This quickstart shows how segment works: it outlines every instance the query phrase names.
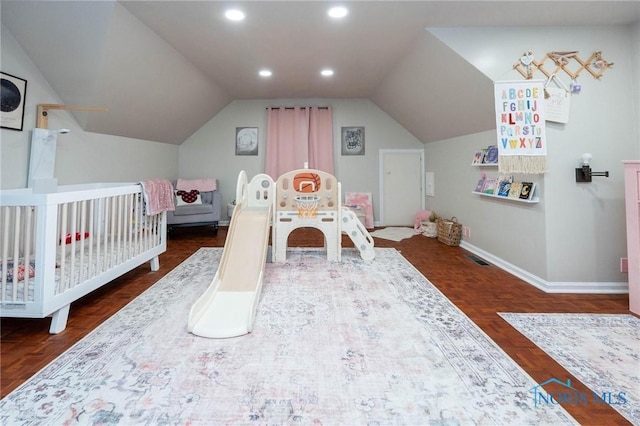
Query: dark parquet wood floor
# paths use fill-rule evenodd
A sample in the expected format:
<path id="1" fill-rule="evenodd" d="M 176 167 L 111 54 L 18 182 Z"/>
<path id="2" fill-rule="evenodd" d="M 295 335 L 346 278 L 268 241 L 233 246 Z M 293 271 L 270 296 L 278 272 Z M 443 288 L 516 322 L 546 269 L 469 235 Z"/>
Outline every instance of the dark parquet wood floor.
<path id="1" fill-rule="evenodd" d="M 572 384 L 581 392 L 590 392 L 586 386 L 499 317 L 498 312 L 549 313 L 628 313 L 628 295 L 547 294 L 494 266 L 481 266 L 466 258 L 469 253 L 458 247 L 449 247 L 433 239 L 417 235 L 399 242 L 375 239 L 376 247 L 395 247 L 419 270 L 486 333 L 535 380 L 541 383 L 553 377 L 563 380 L 570 378 Z M 223 247 L 228 228 L 222 226 L 216 236 L 209 228 L 183 228 L 174 230 L 168 240 L 168 250 L 160 258 L 161 269 L 157 272 L 150 272 L 148 264 L 139 267 L 73 304 L 66 330 L 56 336 L 48 333 L 50 319 L 17 319 L 3 318 L 1 325 L 1 397 L 5 396 L 174 268 L 200 247 Z M 583 425 L 624 425 L 631 424 L 608 405 L 589 405 L 564 406 Z M 307 228 L 294 231 L 289 238 L 289 247 L 322 247 L 322 236 L 319 231 Z M 343 247 L 353 247 L 348 237 L 343 237 Z M 552 388 L 548 392 L 559 391 Z"/>

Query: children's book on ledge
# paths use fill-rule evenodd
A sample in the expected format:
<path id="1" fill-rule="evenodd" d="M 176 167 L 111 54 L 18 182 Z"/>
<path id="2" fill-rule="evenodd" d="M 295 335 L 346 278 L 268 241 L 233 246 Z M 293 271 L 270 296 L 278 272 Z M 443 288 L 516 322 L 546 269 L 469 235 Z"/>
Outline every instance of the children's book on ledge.
<path id="1" fill-rule="evenodd" d="M 478 165 L 483 163 L 486 150 L 479 150 L 478 152 L 477 150 L 472 161 L 472 165 Z"/>
<path id="2" fill-rule="evenodd" d="M 518 199 L 520 196 L 522 186 L 522 182 L 513 182 L 511 185 L 508 196 L 508 198 L 514 199 Z"/>
<path id="3" fill-rule="evenodd" d="M 533 198 L 533 194 L 535 190 L 535 183 L 529 182 L 522 182 L 522 186 L 521 191 L 519 197 L 519 199 L 526 200 L 530 200 Z"/>
<path id="4" fill-rule="evenodd" d="M 501 197 L 507 197 L 510 191 L 510 190 L 512 183 L 510 180 L 504 180 L 499 182 L 498 191 L 497 195 Z"/>
<path id="5" fill-rule="evenodd" d="M 495 178 L 489 178 L 485 180 L 482 192 L 486 194 L 490 194 L 495 195 L 497 191 L 498 180 Z"/>
<path id="6" fill-rule="evenodd" d="M 498 164 L 498 149 L 497 145 L 492 145 L 488 147 L 487 146 L 487 151 L 484 159 L 484 163 L 487 164 Z"/>

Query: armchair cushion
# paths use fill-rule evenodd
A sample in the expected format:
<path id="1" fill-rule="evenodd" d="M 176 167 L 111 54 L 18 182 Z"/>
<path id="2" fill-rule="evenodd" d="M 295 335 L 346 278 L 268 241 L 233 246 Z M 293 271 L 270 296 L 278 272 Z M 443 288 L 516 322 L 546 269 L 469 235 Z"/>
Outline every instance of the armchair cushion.
<path id="1" fill-rule="evenodd" d="M 203 204 L 201 198 L 200 191 L 196 190 L 187 191 L 183 190 L 176 190 L 175 193 L 175 206 Z"/>

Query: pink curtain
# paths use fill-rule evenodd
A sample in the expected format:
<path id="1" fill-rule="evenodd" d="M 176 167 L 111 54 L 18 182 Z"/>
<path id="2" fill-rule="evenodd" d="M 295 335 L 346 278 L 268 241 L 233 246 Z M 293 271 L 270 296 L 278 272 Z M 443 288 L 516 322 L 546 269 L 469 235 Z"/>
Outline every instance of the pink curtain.
<path id="1" fill-rule="evenodd" d="M 276 179 L 282 174 L 289 171 L 303 168 L 305 162 L 309 162 L 309 167 L 319 169 L 333 174 L 333 130 L 331 110 L 326 108 L 320 109 L 316 107 L 308 108 L 297 107 L 293 108 L 267 108 L 267 138 L 265 168 L 265 173 Z"/>
<path id="2" fill-rule="evenodd" d="M 312 107 L 311 109 L 309 131 L 309 167 L 315 169 L 324 171 L 333 175 L 334 171 L 333 137 L 332 111 L 331 107 L 324 108 Z"/>

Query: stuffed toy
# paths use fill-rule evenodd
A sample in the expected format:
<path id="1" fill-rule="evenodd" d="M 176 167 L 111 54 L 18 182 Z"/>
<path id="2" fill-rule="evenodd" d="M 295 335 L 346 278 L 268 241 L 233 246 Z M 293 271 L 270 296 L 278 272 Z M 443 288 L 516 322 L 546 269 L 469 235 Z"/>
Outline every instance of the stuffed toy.
<path id="1" fill-rule="evenodd" d="M 414 230 L 417 232 L 421 233 L 422 231 L 422 222 L 425 221 L 429 220 L 430 216 L 431 216 L 432 212 L 428 210 L 421 210 L 415 215 L 414 224 Z"/>

